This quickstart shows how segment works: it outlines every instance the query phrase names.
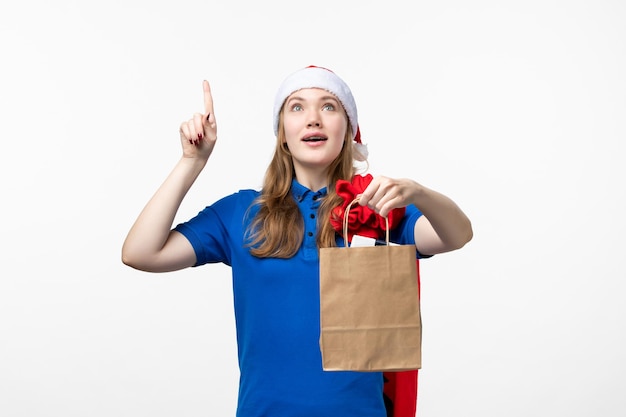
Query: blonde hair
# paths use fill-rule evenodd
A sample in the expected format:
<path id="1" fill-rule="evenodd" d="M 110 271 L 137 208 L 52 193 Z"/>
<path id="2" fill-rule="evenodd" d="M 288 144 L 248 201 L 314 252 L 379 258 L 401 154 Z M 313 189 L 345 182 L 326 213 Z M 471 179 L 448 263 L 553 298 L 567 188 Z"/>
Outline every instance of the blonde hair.
<path id="1" fill-rule="evenodd" d="M 279 115 L 279 124 L 275 152 L 266 172 L 261 194 L 254 203 L 260 208 L 247 230 L 247 239 L 252 255 L 262 258 L 272 257 L 277 258 L 289 258 L 295 255 L 302 244 L 304 232 L 304 220 L 291 193 L 291 187 L 295 174 L 292 156 L 286 144 L 283 123 L 283 110 Z M 329 166 L 327 172 L 327 195 L 322 199 L 318 210 L 316 243 L 319 248 L 336 246 L 335 231 L 330 221 L 332 209 L 343 204 L 343 199 L 336 194 L 335 185 L 338 180 L 351 180 L 356 172 L 352 142 L 353 133 L 348 123 L 343 146 L 339 154 Z"/>

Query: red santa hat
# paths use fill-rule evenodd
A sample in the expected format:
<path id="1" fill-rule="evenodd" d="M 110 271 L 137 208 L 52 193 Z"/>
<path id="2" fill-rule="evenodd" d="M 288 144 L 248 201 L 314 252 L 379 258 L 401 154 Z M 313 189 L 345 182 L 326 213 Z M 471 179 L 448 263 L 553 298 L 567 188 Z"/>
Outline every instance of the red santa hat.
<path id="1" fill-rule="evenodd" d="M 363 161 L 367 159 L 368 153 L 366 145 L 361 142 L 356 103 L 350 89 L 347 84 L 332 71 L 323 67 L 313 66 L 308 66 L 297 71 L 288 76 L 279 87 L 275 99 L 273 112 L 274 132 L 276 136 L 278 134 L 279 116 L 280 111 L 285 101 L 293 92 L 307 88 L 318 88 L 323 89 L 331 93 L 337 97 L 343 106 L 349 121 L 353 135 L 354 146 L 356 151 L 354 156 L 356 160 Z"/>

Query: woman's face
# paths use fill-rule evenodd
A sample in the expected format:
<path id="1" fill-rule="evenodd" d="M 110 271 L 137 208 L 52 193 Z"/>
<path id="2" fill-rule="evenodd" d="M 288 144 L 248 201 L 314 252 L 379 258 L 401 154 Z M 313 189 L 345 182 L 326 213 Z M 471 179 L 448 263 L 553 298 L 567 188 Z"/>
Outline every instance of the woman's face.
<path id="1" fill-rule="evenodd" d="M 294 168 L 297 176 L 308 172 L 322 174 L 339 154 L 343 146 L 348 124 L 347 116 L 340 101 L 331 93 L 325 90 L 314 88 L 297 90 L 286 99 L 283 110 L 283 123 L 286 142 L 293 159 Z"/>

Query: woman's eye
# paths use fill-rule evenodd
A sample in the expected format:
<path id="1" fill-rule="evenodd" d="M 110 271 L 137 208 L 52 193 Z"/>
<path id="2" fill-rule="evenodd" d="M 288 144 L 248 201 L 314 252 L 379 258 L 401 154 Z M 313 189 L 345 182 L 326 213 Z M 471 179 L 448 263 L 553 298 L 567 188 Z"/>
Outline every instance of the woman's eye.
<path id="1" fill-rule="evenodd" d="M 300 111 L 302 110 L 302 106 L 298 104 L 294 104 L 291 108 L 292 111 Z"/>
<path id="2" fill-rule="evenodd" d="M 332 104 L 327 104 L 323 106 L 323 109 L 326 110 L 331 110 L 329 111 L 335 110 L 335 106 Z"/>

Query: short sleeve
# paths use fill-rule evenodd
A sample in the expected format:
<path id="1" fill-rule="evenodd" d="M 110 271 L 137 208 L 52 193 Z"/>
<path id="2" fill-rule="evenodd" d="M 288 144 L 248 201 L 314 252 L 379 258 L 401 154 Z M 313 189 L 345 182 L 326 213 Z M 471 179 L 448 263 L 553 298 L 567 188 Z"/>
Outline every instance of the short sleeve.
<path id="1" fill-rule="evenodd" d="M 233 249 L 236 245 L 241 248 L 243 240 L 244 222 L 248 209 L 256 197 L 257 193 L 251 190 L 245 190 L 230 195 L 205 208 L 191 219 L 176 226 L 174 230 L 184 235 L 191 244 L 195 252 L 197 261 L 195 266 L 210 263 L 222 263 L 232 266 Z"/>
<path id="2" fill-rule="evenodd" d="M 400 244 L 408 245 L 410 244 L 415 245 L 415 225 L 418 219 L 423 215 L 419 209 L 414 205 L 408 205 L 405 210 L 405 214 L 403 218 L 396 228 L 390 231 L 390 241 Z M 418 259 L 430 258 L 433 255 L 423 255 L 416 250 Z"/>

